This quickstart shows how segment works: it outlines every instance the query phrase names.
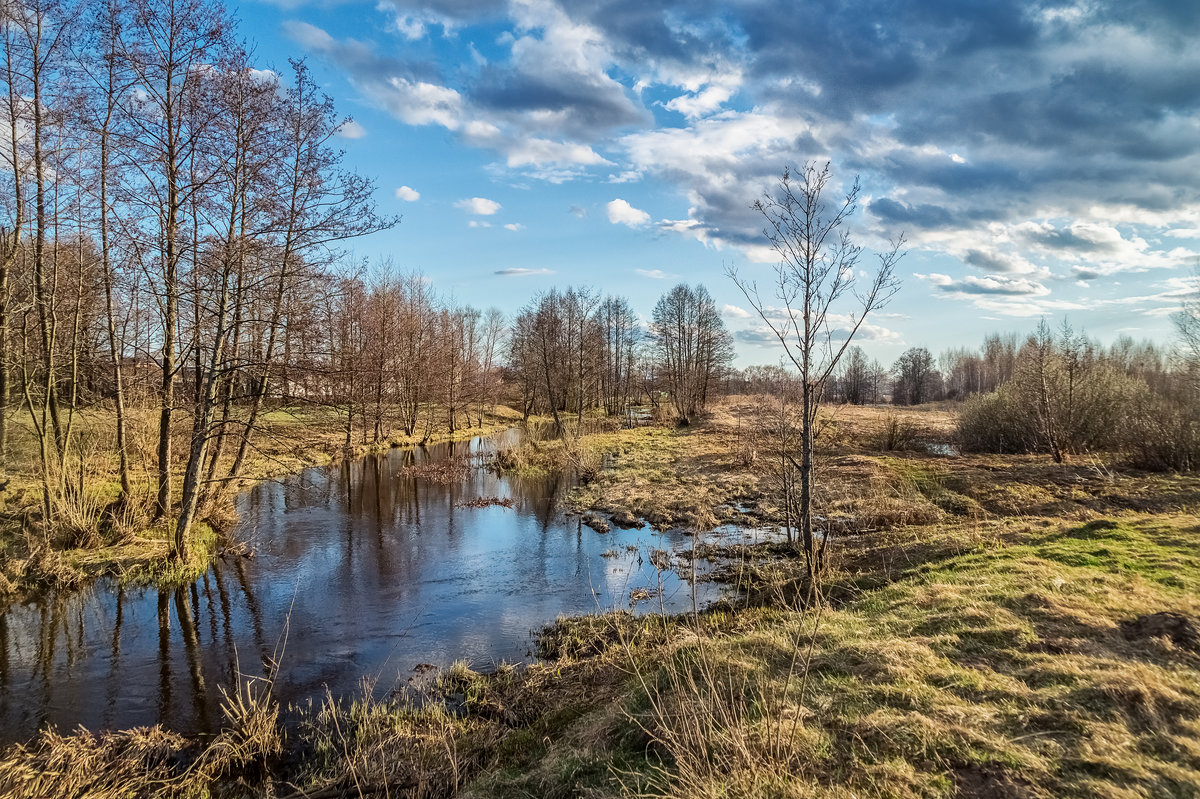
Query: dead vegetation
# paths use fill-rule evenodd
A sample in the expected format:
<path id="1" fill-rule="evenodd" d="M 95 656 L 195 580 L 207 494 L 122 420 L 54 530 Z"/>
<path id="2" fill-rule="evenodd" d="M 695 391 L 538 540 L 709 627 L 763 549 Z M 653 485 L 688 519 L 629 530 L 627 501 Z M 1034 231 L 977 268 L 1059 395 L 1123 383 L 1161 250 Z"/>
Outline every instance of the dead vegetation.
<path id="1" fill-rule="evenodd" d="M 140 744 L 88 734 L 43 737 L 0 761 L 0 790 L 19 796 L 71 794 L 86 779 L 97 795 L 180 795 L 203 782 L 213 795 L 240 789 L 287 796 L 526 797 L 530 796 L 797 797 L 1078 797 L 1082 799 L 1195 796 L 1200 782 L 1200 554 L 1200 485 L 1195 478 L 1135 472 L 1095 460 L 1055 465 L 1040 457 L 951 456 L 879 448 L 886 412 L 853 409 L 827 423 L 820 506 L 835 534 L 824 607 L 814 610 L 801 564 L 783 543 L 737 548 L 728 574 L 746 589 L 743 600 L 678 618 L 618 613 L 561 620 L 538 637 L 539 664 L 482 674 L 460 663 L 437 675 L 416 700 L 364 691 L 360 699 L 305 709 L 281 756 L 269 745 L 237 745 L 246 756 L 225 760 L 157 729 Z M 736 456 L 736 417 L 729 409 L 684 431 L 649 428 L 584 437 L 581 446 L 616 455 L 571 501 L 593 499 L 613 517 L 657 512 L 758 519 L 779 518 L 765 480 Z M 91 758 L 115 760 L 61 782 L 67 749 L 78 745 Z M 908 411 L 925 441 L 952 429 L 949 413 Z M 276 711 L 243 715 L 237 726 L 264 731 L 228 741 L 269 740 Z M 679 553 L 654 553 L 666 568 Z"/>

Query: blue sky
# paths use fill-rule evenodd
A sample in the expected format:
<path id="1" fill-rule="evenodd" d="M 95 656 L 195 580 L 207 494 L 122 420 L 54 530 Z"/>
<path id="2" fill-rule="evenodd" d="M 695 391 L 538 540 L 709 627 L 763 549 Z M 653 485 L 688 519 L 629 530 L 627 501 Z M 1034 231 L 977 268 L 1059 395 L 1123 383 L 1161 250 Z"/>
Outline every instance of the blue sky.
<path id="1" fill-rule="evenodd" d="M 899 269 L 904 288 L 859 334 L 866 350 L 888 364 L 907 346 L 975 346 L 990 331 L 1030 331 L 1041 317 L 1064 318 L 1106 343 L 1121 333 L 1165 341 L 1200 252 L 1200 4 L 1186 0 L 1027 2 L 1020 0 L 821 0 L 817 2 L 630 0 L 572 3 L 549 0 L 247 1 L 235 11 L 268 66 L 304 56 L 342 113 L 354 118 L 342 137 L 347 166 L 377 180 L 380 210 L 404 215 L 399 227 L 355 242 L 354 255 L 429 275 L 440 292 L 462 303 L 514 312 L 541 289 L 583 283 L 626 296 L 646 317 L 659 295 L 681 280 L 706 284 L 736 337 L 741 365 L 779 360 L 725 268 L 768 282 L 774 261 L 750 204 L 774 183 L 784 165 L 830 160 L 838 180 L 861 176 L 863 194 L 854 232 L 870 251 L 903 231 L 910 248 Z"/>

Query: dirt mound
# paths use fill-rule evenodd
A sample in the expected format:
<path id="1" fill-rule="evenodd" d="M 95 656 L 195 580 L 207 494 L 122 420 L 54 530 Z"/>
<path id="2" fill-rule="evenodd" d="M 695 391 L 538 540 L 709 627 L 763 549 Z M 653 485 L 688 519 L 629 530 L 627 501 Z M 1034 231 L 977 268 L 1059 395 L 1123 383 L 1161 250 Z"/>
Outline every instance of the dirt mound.
<path id="1" fill-rule="evenodd" d="M 1175 646 L 1200 655 L 1200 626 L 1195 619 L 1180 613 L 1165 611 L 1144 615 L 1122 623 L 1122 630 L 1127 640 L 1134 640 L 1164 637 L 1169 639 Z"/>

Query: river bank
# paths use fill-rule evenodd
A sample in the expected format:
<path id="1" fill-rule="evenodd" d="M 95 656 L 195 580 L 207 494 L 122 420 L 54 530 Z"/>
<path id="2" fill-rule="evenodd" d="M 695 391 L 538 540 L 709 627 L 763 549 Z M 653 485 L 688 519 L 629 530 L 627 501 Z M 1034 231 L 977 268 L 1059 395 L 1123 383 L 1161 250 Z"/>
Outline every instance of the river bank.
<path id="1" fill-rule="evenodd" d="M 119 486 L 112 447 L 89 432 L 111 430 L 111 414 L 99 409 L 81 415 L 79 436 L 91 451 L 80 455 L 79 479 L 82 486 L 76 506 L 49 531 L 40 526 L 40 492 L 33 435 L 20 423 L 10 430 L 10 466 L 6 486 L 0 490 L 0 608 L 46 590 L 73 587 L 106 576 L 128 585 L 170 588 L 189 583 L 204 571 L 218 553 L 249 554 L 243 542 L 230 540 L 226 535 L 238 521 L 233 502 L 239 492 L 261 481 L 283 477 L 313 466 L 329 464 L 395 448 L 460 441 L 505 431 L 521 421 L 519 413 L 500 405 L 452 432 L 442 428 L 411 436 L 394 430 L 376 444 L 356 434 L 348 448 L 345 442 L 344 419 L 331 409 L 314 407 L 277 409 L 261 415 L 261 428 L 237 482 L 228 486 L 199 522 L 186 564 L 170 559 L 173 519 L 151 519 L 155 481 L 149 431 L 154 421 L 149 414 L 134 414 L 130 422 L 134 471 L 132 485 L 133 501 L 118 506 Z M 179 491 L 184 463 L 179 460 L 174 486 Z M 173 450 L 181 457 L 187 450 L 179 430 L 180 443 Z"/>
<path id="2" fill-rule="evenodd" d="M 1200 558 L 1200 480 L 1121 469 L 1099 460 L 1056 465 L 1043 458 L 943 455 L 949 413 L 916 411 L 898 420 L 915 429 L 904 449 L 887 448 L 898 419 L 887 410 L 852 409 L 833 419 L 823 447 L 821 514 L 839 524 L 824 610 L 806 608 L 800 566 L 779 544 L 739 548 L 732 578 L 746 589 L 743 598 L 696 615 L 641 616 L 613 613 L 562 620 L 541 637 L 541 661 L 484 675 L 462 664 L 428 673 L 421 704 L 375 696 L 312 705 L 285 737 L 265 683 L 246 687 L 246 701 L 227 704 L 225 732 L 203 744 L 156 730 L 63 737 L 48 735 L 8 753 L 0 765 L 0 787 L 16 796 L 166 794 L 337 796 L 710 796 L 1079 797 L 1188 796 L 1200 782 Z M 744 434 L 753 410 L 732 405 L 689 429 L 644 428 L 585 437 L 580 446 L 598 456 L 616 454 L 589 482 L 570 491 L 567 504 L 614 522 L 629 515 L 666 525 L 692 518 L 741 518 L 758 523 L 778 519 L 766 446 Z"/>

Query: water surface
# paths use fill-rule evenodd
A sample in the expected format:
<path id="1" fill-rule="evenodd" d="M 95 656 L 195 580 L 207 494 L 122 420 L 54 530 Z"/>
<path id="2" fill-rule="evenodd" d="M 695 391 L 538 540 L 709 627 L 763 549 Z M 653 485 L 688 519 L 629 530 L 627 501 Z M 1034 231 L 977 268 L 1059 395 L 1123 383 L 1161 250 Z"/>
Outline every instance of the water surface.
<path id="1" fill-rule="evenodd" d="M 533 658 L 532 633 L 561 615 L 631 605 L 630 592 L 643 587 L 662 595 L 633 606 L 640 611 L 681 611 L 693 605 L 693 586 L 673 570 L 658 571 L 649 558 L 652 549 L 679 550 L 692 546 L 683 531 L 619 530 L 602 535 L 556 510 L 556 500 L 569 486 L 570 477 L 516 478 L 473 467 L 445 481 L 413 476 L 411 467 L 465 457 L 478 467 L 497 446 L 513 446 L 521 433 L 512 431 L 498 438 L 390 452 L 257 485 L 237 498 L 241 521 L 232 537 L 247 542 L 254 555 L 219 558 L 200 580 L 180 590 L 122 589 L 109 580 L 12 608 L 0 617 L 0 742 L 27 739 L 41 726 L 115 728 L 161 723 L 183 733 L 208 733 L 220 726 L 220 686 L 229 686 L 237 673 L 260 675 L 276 657 L 280 672 L 276 694 L 287 704 L 358 692 L 365 676 L 378 696 L 404 684 L 418 666 L 465 660 L 478 668 Z M 464 508 L 463 503 L 482 497 L 512 498 L 513 507 Z M 694 599 L 701 606 L 720 595 L 716 583 L 698 582 Z"/>

